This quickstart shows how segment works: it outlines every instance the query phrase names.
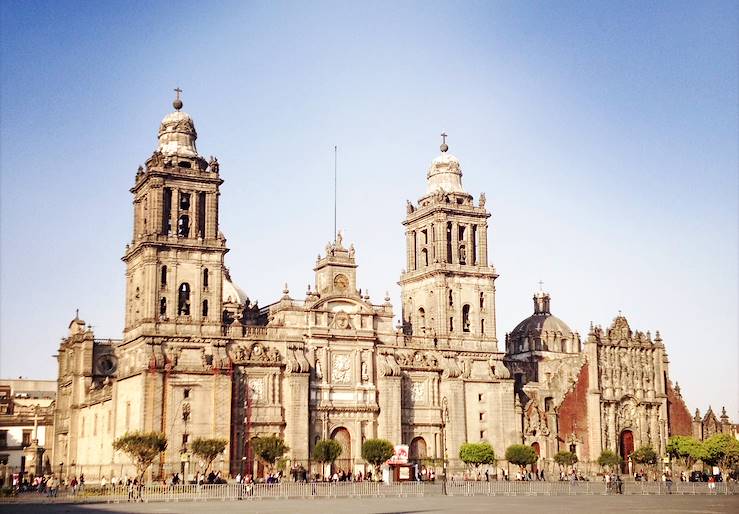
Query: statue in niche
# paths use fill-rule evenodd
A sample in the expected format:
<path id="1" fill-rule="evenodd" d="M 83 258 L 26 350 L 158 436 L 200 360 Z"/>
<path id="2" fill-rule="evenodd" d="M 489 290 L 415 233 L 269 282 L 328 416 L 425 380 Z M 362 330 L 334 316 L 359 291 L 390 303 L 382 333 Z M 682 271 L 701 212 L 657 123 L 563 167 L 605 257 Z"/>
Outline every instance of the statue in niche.
<path id="1" fill-rule="evenodd" d="M 465 245 L 460 245 L 459 250 L 459 263 L 463 265 L 466 264 L 466 250 Z"/>
<path id="2" fill-rule="evenodd" d="M 316 378 L 321 379 L 323 378 L 323 374 L 320 360 L 316 360 L 315 369 L 315 374 Z"/>
<path id="3" fill-rule="evenodd" d="M 368 366 L 366 361 L 362 361 L 361 368 L 361 377 L 363 381 L 368 381 L 369 379 Z"/>

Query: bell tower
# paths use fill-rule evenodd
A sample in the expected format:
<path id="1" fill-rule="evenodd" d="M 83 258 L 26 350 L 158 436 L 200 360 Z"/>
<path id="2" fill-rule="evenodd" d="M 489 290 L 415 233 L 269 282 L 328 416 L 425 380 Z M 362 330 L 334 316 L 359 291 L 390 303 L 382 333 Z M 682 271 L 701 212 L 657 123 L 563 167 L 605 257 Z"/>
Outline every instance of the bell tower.
<path id="1" fill-rule="evenodd" d="M 126 311 L 124 337 L 129 341 L 143 334 L 220 336 L 224 258 L 226 252 L 225 239 L 218 229 L 218 208 L 220 179 L 218 160 L 212 157 L 207 161 L 198 154 L 195 144 L 197 135 L 193 121 L 187 113 L 181 111 L 183 103 L 176 88 L 177 96 L 173 103 L 175 111 L 163 118 L 159 129 L 157 147 L 144 166 L 139 166 L 132 189 L 134 210 L 133 237 L 122 259 L 127 265 Z"/>
<path id="2" fill-rule="evenodd" d="M 407 216 L 403 224 L 406 229 L 406 268 L 400 278 L 403 324 L 405 334 L 432 339 L 439 345 L 472 350 L 497 351 L 495 296 L 494 281 L 498 276 L 493 266 L 488 265 L 488 240 L 487 235 L 489 214 L 485 207 L 485 194 L 481 193 L 477 206 L 462 185 L 462 174 L 459 160 L 448 152 L 447 135 L 442 133 L 441 155 L 433 160 L 427 174 L 427 189 L 416 205 L 407 202 Z"/>

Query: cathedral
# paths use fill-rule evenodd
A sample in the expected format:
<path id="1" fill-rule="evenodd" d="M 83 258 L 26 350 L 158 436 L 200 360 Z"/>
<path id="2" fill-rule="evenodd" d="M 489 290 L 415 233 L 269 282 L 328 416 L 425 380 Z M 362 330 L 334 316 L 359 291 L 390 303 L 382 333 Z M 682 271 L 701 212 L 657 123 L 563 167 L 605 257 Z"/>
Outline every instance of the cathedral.
<path id="1" fill-rule="evenodd" d="M 289 445 L 288 462 L 307 466 L 315 443 L 332 437 L 343 446 L 336 467 L 356 473 L 367 469 L 360 450 L 364 440 L 378 437 L 409 446 L 409 460 L 435 466 L 447 455 L 451 473 L 462 469 L 457 453 L 464 442 L 489 441 L 501 460 L 509 444 L 531 444 L 540 457 L 538 466 L 553 470 L 553 454 L 570 449 L 584 462 L 594 462 L 604 448 L 627 456 L 636 448 L 649 444 L 663 455 L 668 435 L 694 433 L 697 425 L 669 378 L 667 353 L 659 333 L 635 331 L 620 314 L 607 329 L 593 325 L 584 340 L 550 312 L 551 296 L 542 290 L 534 295 L 534 313 L 504 335 L 504 350 L 500 350 L 496 320 L 496 270 L 488 258 L 489 214 L 484 193 L 476 199 L 463 188 L 461 165 L 444 142 L 427 172 L 425 193 L 405 210 L 406 268 L 400 276 L 402 323 L 393 325 L 394 313 L 389 297 L 375 305 L 357 283 L 358 251 L 339 234 L 320 252 L 313 269 L 313 285 L 299 298 L 286 288 L 279 300 L 261 307 L 233 283 L 223 261 L 228 250 L 219 219 L 219 190 L 223 183 L 217 158 L 204 159 L 196 149 L 197 132 L 178 95 L 172 112 L 161 121 L 156 149 L 133 177 L 133 232 L 122 258 L 126 268 L 125 324 L 122 340 L 97 339 L 90 326 L 76 316 L 58 350 L 58 386 L 54 424 L 54 466 L 91 478 L 132 474 L 130 458 L 114 451 L 110 442 L 129 431 L 162 431 L 168 439 L 168 449 L 149 471 L 152 477 L 178 472 L 191 475 L 199 466 L 188 445 L 197 437 L 222 437 L 230 443 L 215 467 L 224 474 L 263 473 L 250 445 L 254 437 L 276 433 Z"/>

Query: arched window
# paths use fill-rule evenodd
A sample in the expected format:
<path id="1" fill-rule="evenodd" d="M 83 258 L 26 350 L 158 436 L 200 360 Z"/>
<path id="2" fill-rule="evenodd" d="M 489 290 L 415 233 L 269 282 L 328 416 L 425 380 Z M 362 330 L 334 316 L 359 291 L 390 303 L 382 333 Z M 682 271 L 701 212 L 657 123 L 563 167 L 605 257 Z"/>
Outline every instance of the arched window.
<path id="1" fill-rule="evenodd" d="M 422 307 L 418 309 L 419 327 L 421 331 L 424 331 L 426 327 L 425 312 L 425 311 Z"/>
<path id="2" fill-rule="evenodd" d="M 470 307 L 467 303 L 463 306 L 462 313 L 462 322 L 463 332 L 470 332 L 470 321 L 469 319 Z"/>
<path id="3" fill-rule="evenodd" d="M 207 318 L 208 316 L 208 300 L 206 299 L 205 298 L 202 302 L 202 316 L 203 318 Z"/>
<path id="4" fill-rule="evenodd" d="M 422 260 L 423 266 L 428 266 L 428 252 L 426 248 L 424 248 L 421 252 L 422 256 Z"/>
<path id="5" fill-rule="evenodd" d="M 480 322 L 480 330 L 481 334 L 484 334 L 485 332 L 485 319 L 481 319 Z"/>
<path id="6" fill-rule="evenodd" d="M 167 301 L 166 297 L 162 297 L 160 300 L 159 309 L 159 313 L 162 317 L 166 316 L 167 306 Z"/>
<path id="7" fill-rule="evenodd" d="M 182 283 L 178 290 L 178 316 L 190 316 L 190 287 L 188 283 Z"/>
<path id="8" fill-rule="evenodd" d="M 479 299 L 479 305 L 481 312 L 484 308 L 485 300 L 484 293 L 482 292 L 480 292 Z"/>
<path id="9" fill-rule="evenodd" d="M 203 271 L 203 288 L 207 288 L 206 289 L 209 287 L 209 271 L 206 267 Z"/>
<path id="10" fill-rule="evenodd" d="M 448 304 L 451 308 L 453 305 L 453 291 L 450 289 L 448 293 Z"/>
<path id="11" fill-rule="evenodd" d="M 165 287 L 167 284 L 167 267 L 168 266 L 164 265 L 161 268 L 161 272 L 160 281 L 161 287 Z"/>

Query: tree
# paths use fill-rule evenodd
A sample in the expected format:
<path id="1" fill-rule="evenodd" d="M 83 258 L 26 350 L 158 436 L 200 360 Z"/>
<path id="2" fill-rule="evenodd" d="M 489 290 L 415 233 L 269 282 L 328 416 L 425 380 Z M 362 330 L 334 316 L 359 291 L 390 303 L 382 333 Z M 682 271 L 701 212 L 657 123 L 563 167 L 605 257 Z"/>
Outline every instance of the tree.
<path id="1" fill-rule="evenodd" d="M 459 457 L 465 464 L 479 468 L 480 465 L 485 464 L 496 464 L 496 459 L 494 450 L 490 444 L 486 442 L 479 442 L 475 443 L 466 443 L 461 446 L 459 452 Z"/>
<path id="2" fill-rule="evenodd" d="M 508 447 L 505 454 L 506 460 L 511 463 L 523 467 L 536 463 L 538 459 L 536 452 L 533 447 L 519 444 L 515 444 Z"/>
<path id="3" fill-rule="evenodd" d="M 226 439 L 220 438 L 199 438 L 194 439 L 190 447 L 193 453 L 194 454 L 202 459 L 206 464 L 205 473 L 207 473 L 214 459 L 223 452 L 228 442 Z"/>
<path id="4" fill-rule="evenodd" d="M 114 449 L 128 454 L 135 463 L 137 471 L 137 478 L 140 485 L 143 481 L 144 473 L 153 462 L 167 447 L 167 440 L 165 434 L 158 432 L 135 432 L 131 433 L 127 433 L 112 442 Z"/>
<path id="5" fill-rule="evenodd" d="M 561 451 L 554 455 L 554 461 L 561 467 L 570 467 L 578 462 L 578 458 L 576 454 L 572 452 L 568 451 Z"/>
<path id="6" fill-rule="evenodd" d="M 255 454 L 267 465 L 270 472 L 272 472 L 276 463 L 290 449 L 281 438 L 275 435 L 274 435 L 256 437 L 252 442 L 252 448 Z"/>
<path id="7" fill-rule="evenodd" d="M 677 435 L 669 437 L 666 447 L 667 454 L 671 457 L 681 462 L 687 470 L 692 468 L 696 461 L 703 460 L 705 456 L 705 452 L 703 444 L 693 437 Z"/>
<path id="8" fill-rule="evenodd" d="M 655 450 L 650 446 L 644 446 L 634 451 L 632 455 L 632 460 L 639 464 L 651 466 L 657 463 L 658 456 Z"/>
<path id="9" fill-rule="evenodd" d="M 332 464 L 338 458 L 342 451 L 342 446 L 338 441 L 331 439 L 325 439 L 319 441 L 315 446 L 313 452 L 313 459 L 321 463 L 323 468 L 326 463 Z"/>
<path id="10" fill-rule="evenodd" d="M 739 442 L 730 434 L 721 433 L 712 436 L 703 442 L 704 456 L 703 461 L 707 464 L 715 466 L 716 465 L 724 469 L 730 469 L 739 466 Z"/>
<path id="11" fill-rule="evenodd" d="M 386 461 L 394 455 L 394 446 L 389 441 L 382 439 L 367 439 L 362 446 L 362 458 L 372 465 L 373 465 L 376 478 L 378 475 L 378 468 Z"/>
<path id="12" fill-rule="evenodd" d="M 622 458 L 612 451 L 605 448 L 601 453 L 597 461 L 598 464 L 602 467 L 612 469 L 618 467 L 622 462 Z"/>

